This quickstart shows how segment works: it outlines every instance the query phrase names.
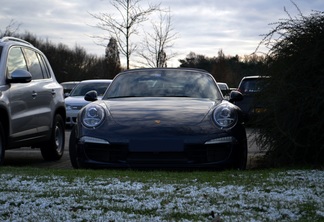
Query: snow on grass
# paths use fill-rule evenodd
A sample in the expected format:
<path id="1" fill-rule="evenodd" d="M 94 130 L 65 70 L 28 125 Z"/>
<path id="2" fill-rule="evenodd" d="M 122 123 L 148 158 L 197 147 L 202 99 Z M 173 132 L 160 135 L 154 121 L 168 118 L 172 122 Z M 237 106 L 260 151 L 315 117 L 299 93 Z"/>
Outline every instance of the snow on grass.
<path id="1" fill-rule="evenodd" d="M 272 173 L 266 176 L 257 173 L 253 176 L 244 173 L 233 176 L 233 181 L 204 182 L 200 183 L 199 180 L 183 181 L 169 183 L 153 180 L 148 182 L 130 181 L 124 179 L 100 177 L 94 180 L 89 177 L 77 177 L 73 179 L 62 176 L 53 175 L 47 176 L 36 176 L 5 174 L 0 174 L 0 221 L 133 221 L 212 221 L 211 210 L 224 221 L 324 221 L 324 171 L 314 170 L 289 170 Z M 238 176 L 241 182 L 237 182 Z"/>

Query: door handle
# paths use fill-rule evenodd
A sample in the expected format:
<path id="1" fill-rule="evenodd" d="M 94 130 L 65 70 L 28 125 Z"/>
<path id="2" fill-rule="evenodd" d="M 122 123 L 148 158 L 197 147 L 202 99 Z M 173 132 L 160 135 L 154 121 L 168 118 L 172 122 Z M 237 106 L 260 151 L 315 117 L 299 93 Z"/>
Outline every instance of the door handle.
<path id="1" fill-rule="evenodd" d="M 33 91 L 32 93 L 32 97 L 35 98 L 36 98 L 37 94 L 37 92 Z"/>

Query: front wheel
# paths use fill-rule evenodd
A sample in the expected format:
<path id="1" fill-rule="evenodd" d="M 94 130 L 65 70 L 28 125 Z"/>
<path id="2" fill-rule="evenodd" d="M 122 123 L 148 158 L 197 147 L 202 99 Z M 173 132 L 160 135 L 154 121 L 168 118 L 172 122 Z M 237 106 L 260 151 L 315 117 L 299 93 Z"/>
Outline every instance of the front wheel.
<path id="1" fill-rule="evenodd" d="M 245 127 L 241 126 L 239 127 L 238 127 L 236 132 L 238 135 L 237 140 L 238 138 L 238 143 L 236 146 L 236 152 L 234 158 L 233 168 L 236 169 L 241 170 L 245 170 L 247 165 L 248 151 L 247 140 Z"/>
<path id="2" fill-rule="evenodd" d="M 0 165 L 3 165 L 5 157 L 5 149 L 6 139 L 5 135 L 1 122 L 0 123 Z"/>
<path id="3" fill-rule="evenodd" d="M 80 168 L 80 166 L 78 162 L 77 151 L 76 142 L 75 131 L 75 127 L 73 127 L 71 131 L 69 142 L 69 154 L 72 167 L 76 169 Z"/>
<path id="4" fill-rule="evenodd" d="M 60 115 L 56 115 L 54 119 L 54 122 L 50 140 L 48 144 L 41 147 L 41 153 L 44 159 L 44 160 L 51 161 L 56 161 L 60 159 L 63 155 L 65 139 L 65 129 L 63 120 L 61 116 Z"/>
<path id="5" fill-rule="evenodd" d="M 247 147 L 247 141 L 240 141 L 240 144 L 238 148 L 236 159 L 234 164 L 234 168 L 240 170 L 244 170 L 246 169 L 247 161 L 248 150 Z"/>

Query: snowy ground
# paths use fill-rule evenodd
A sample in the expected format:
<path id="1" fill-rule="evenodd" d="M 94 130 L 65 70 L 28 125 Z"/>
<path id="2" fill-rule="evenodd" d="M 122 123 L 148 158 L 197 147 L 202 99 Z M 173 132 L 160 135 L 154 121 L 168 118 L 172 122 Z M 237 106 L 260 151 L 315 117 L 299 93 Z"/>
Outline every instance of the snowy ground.
<path id="1" fill-rule="evenodd" d="M 129 181 L 115 177 L 90 179 L 86 177 L 76 177 L 72 179 L 69 177 L 53 175 L 45 176 L 36 176 L 5 174 L 0 174 L 0 221 L 117 221 L 212 221 L 211 210 L 220 216 L 221 221 L 303 221 L 324 221 L 324 171 L 312 170 L 290 170 L 270 174 L 263 177 L 262 173 L 257 173 L 253 176 L 244 174 L 233 175 L 233 182 L 218 181 L 213 183 L 199 182 L 199 180 L 179 181 L 173 183 L 154 180 L 150 182 Z M 237 183 L 238 179 L 252 181 L 249 183 Z"/>

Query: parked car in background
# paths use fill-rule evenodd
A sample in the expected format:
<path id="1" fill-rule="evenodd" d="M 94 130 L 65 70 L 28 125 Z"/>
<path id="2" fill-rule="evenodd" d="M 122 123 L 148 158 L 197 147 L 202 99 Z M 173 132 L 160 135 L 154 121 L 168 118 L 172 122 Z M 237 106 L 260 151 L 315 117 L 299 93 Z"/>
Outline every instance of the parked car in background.
<path id="1" fill-rule="evenodd" d="M 117 75 L 102 98 L 98 100 L 95 93 L 89 92 L 85 96 L 91 103 L 82 108 L 78 115 L 76 124 L 71 131 L 69 147 L 70 160 L 74 168 L 93 167 L 149 167 L 186 168 L 190 167 L 199 168 L 230 167 L 245 169 L 247 160 L 247 144 L 245 128 L 242 122 L 242 114 L 240 109 L 230 102 L 242 99 L 241 92 L 232 92 L 230 101 L 224 100 L 214 78 L 207 72 L 202 70 L 178 68 L 129 69 Z"/>
<path id="2" fill-rule="evenodd" d="M 232 90 L 230 90 L 230 89 L 227 84 L 228 83 L 221 82 L 217 82 L 218 85 L 225 99 L 229 99 L 229 95 Z"/>
<path id="3" fill-rule="evenodd" d="M 65 126 L 64 122 L 66 115 L 63 92 L 63 88 L 57 81 L 49 63 L 45 55 L 31 44 L 21 39 L 10 37 L 3 37 L 0 41 L 0 142 L 0 164 L 4 163 L 5 150 L 10 149 L 24 147 L 40 148 L 42 156 L 46 160 L 58 160 L 62 157 L 64 149 L 65 133 Z"/>
<path id="4" fill-rule="evenodd" d="M 76 118 L 78 113 L 81 109 L 83 107 L 89 103 L 90 102 L 83 99 L 87 92 L 91 91 L 93 90 L 97 92 L 98 98 L 101 98 L 112 81 L 113 80 L 103 79 L 94 79 L 92 80 L 86 80 L 82 81 L 76 85 L 71 92 L 68 97 L 65 98 L 66 110 L 66 123 L 69 127 L 76 123 Z"/>
<path id="5" fill-rule="evenodd" d="M 65 82 L 59 83 L 62 85 L 64 92 L 65 97 L 67 97 L 75 86 L 81 81 L 67 81 L 69 82 Z"/>
<path id="6" fill-rule="evenodd" d="M 266 106 L 261 101 L 257 100 L 256 99 L 258 94 L 266 85 L 269 78 L 269 76 L 245 76 L 247 77 L 243 77 L 239 84 L 238 89 L 238 91 L 242 93 L 244 99 L 241 101 L 236 101 L 235 104 L 239 107 L 240 107 L 243 112 L 246 116 L 249 121 L 253 120 L 257 115 L 261 113 L 266 111 Z"/>

